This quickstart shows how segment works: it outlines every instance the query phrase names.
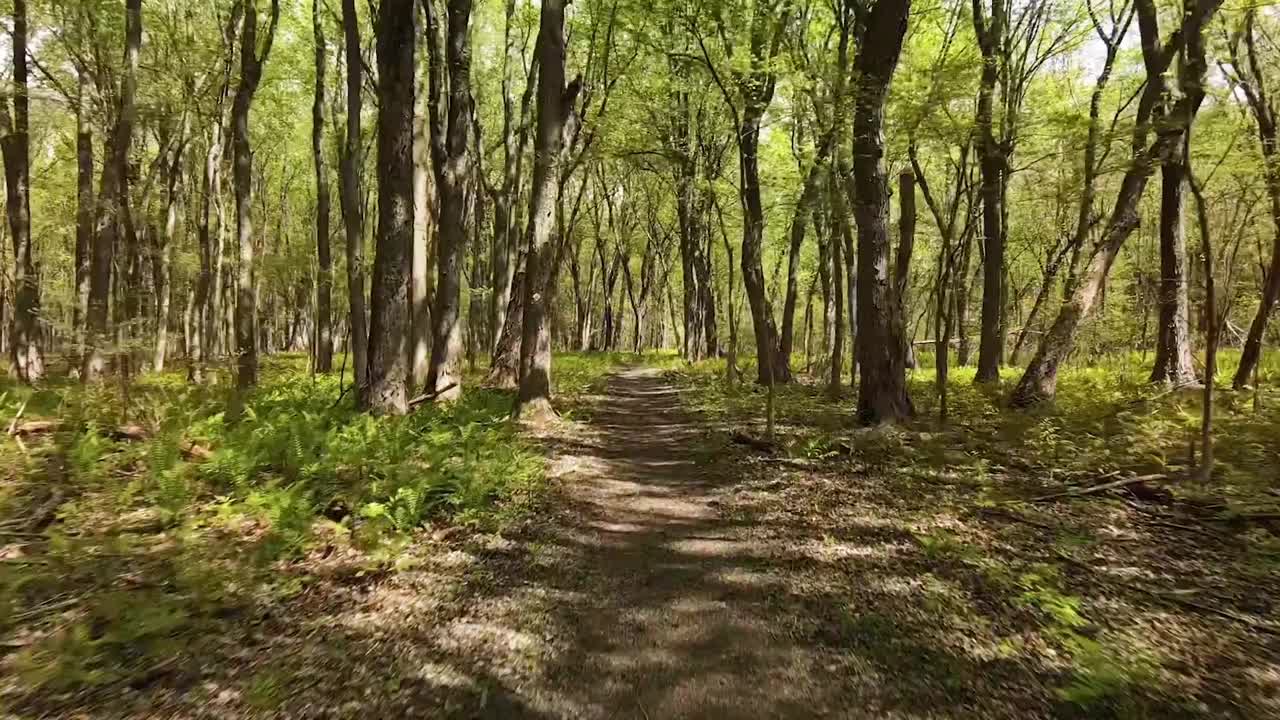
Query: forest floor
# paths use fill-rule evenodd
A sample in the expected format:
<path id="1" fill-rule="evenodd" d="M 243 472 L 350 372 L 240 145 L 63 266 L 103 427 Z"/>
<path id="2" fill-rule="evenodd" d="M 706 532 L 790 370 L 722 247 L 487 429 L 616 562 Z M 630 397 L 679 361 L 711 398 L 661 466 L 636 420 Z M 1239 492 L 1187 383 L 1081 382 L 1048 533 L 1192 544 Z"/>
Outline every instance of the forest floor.
<path id="1" fill-rule="evenodd" d="M 499 524 L 433 524 L 380 558 L 321 533 L 298 553 L 270 564 L 271 586 L 226 573 L 237 561 L 208 553 L 186 558 L 168 577 L 144 565 L 111 580 L 112 598 L 158 586 L 170 595 L 192 575 L 209 574 L 235 601 L 203 592 L 202 637 L 178 653 L 153 646 L 142 671 L 57 689 L 2 688 L 0 708 L 21 717 L 213 717 L 758 718 L 1280 717 L 1280 545 L 1271 513 L 1241 503 L 1267 494 L 1232 481 L 1230 498 L 1175 480 L 1181 470 L 1105 492 L 1057 496 L 1154 471 L 1124 454 L 1144 446 L 1134 428 L 1103 418 L 1067 424 L 1060 415 L 1009 417 L 978 410 L 991 404 L 976 391 L 956 391 L 956 420 L 942 428 L 926 418 L 898 429 L 857 430 L 848 421 L 850 399 L 828 400 L 821 389 L 797 383 L 781 392 L 777 443 L 759 443 L 763 393 L 754 388 L 725 389 L 716 366 L 681 370 L 635 367 L 613 372 L 576 396 L 565 423 L 536 439 L 546 456 L 548 481 L 530 507 Z M 1249 463 L 1225 440 L 1227 470 L 1271 488 L 1275 478 L 1254 466 L 1277 451 L 1248 433 L 1253 424 L 1275 431 L 1274 410 L 1234 427 L 1235 443 L 1251 437 Z M 154 646 L 182 623 L 153 613 L 138 618 L 153 628 L 138 635 Z M 60 616 L 66 597 L 48 594 L 30 613 Z M 6 668 L 34 661 L 16 634 Z M 156 534 L 154 553 L 183 542 L 182 532 Z M 130 644 L 88 624 L 89 643 Z M 95 546 L 99 563 L 134 550 Z M 60 653 L 89 652 L 68 638 Z"/>

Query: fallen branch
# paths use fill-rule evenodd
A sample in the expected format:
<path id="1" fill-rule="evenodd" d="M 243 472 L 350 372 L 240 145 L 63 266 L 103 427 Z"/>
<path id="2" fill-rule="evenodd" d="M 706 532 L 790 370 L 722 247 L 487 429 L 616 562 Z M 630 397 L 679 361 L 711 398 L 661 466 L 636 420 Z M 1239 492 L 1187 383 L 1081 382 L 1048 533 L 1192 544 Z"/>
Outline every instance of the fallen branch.
<path id="1" fill-rule="evenodd" d="M 1033 498 L 1028 501 L 1034 503 L 1057 499 L 1065 497 L 1075 497 L 1084 496 L 1119 488 L 1160 480 L 1167 480 L 1169 476 L 1162 474 L 1135 476 L 1084 488 L 1072 488 L 1066 491 L 1041 496 Z"/>
<path id="2" fill-rule="evenodd" d="M 433 400 L 443 394 L 458 386 L 455 381 L 446 386 L 418 396 L 409 400 L 408 405 L 409 408 L 414 408 L 422 404 Z"/>
<path id="3" fill-rule="evenodd" d="M 23 436 L 37 435 L 61 431 L 66 427 L 66 422 L 60 419 L 48 420 L 33 420 L 19 424 L 15 422 L 11 423 L 8 433 L 20 443 Z M 151 438 L 151 433 L 144 427 L 134 424 L 127 424 L 112 429 L 105 434 L 115 441 L 136 442 L 146 441 Z M 190 440 L 186 440 L 181 443 L 180 451 L 187 460 L 207 461 L 212 457 L 213 451 Z"/>
<path id="4" fill-rule="evenodd" d="M 1169 592 L 1158 591 L 1135 585 L 1128 585 L 1153 597 L 1171 601 L 1176 604 L 1195 609 L 1222 617 L 1243 624 L 1251 629 L 1274 635 L 1280 636 L 1280 626 L 1260 621 L 1235 612 L 1185 598 Z"/>

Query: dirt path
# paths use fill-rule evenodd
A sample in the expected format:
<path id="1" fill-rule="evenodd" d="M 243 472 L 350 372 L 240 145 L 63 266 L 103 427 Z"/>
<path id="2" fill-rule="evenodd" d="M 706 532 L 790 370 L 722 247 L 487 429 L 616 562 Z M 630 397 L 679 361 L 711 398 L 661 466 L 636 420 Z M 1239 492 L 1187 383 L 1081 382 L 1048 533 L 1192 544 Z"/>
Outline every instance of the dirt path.
<path id="1" fill-rule="evenodd" d="M 749 539 L 748 525 L 722 517 L 717 496 L 734 467 L 730 458 L 708 454 L 705 427 L 679 407 L 678 392 L 655 371 L 639 369 L 616 374 L 589 425 L 588 439 L 563 447 L 556 464 L 562 480 L 566 506 L 535 543 L 543 548 L 535 566 L 543 570 L 525 581 L 560 591 L 544 636 L 557 648 L 539 674 L 513 693 L 531 706 L 541 706 L 553 716 L 617 718 L 736 717 L 804 717 L 830 714 L 823 699 L 841 684 L 819 652 L 797 645 L 790 636 L 770 580 L 775 560 L 766 547 Z M 514 712 L 518 706 L 493 707 L 496 716 Z"/>

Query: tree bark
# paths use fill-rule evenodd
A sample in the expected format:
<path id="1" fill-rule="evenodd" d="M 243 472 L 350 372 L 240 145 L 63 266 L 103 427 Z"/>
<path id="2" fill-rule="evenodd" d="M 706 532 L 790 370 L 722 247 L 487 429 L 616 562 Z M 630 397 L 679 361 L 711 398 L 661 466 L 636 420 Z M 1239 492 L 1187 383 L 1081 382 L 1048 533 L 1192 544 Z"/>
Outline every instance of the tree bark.
<path id="1" fill-rule="evenodd" d="M 236 386 L 241 392 L 256 384 L 258 372 L 258 345 L 255 335 L 257 312 L 254 273 L 255 254 L 252 212 L 253 187 L 252 166 L 252 151 L 249 124 L 251 106 L 261 80 L 264 65 L 270 54 L 279 17 L 279 0 L 271 0 L 271 15 L 261 55 L 258 50 L 256 0 L 248 0 L 245 4 L 241 35 L 241 56 L 240 79 L 233 101 L 231 118 L 233 161 L 233 177 L 236 207 L 236 222 L 239 255 L 236 276 L 235 334 L 237 358 Z"/>
<path id="2" fill-rule="evenodd" d="M 1002 333 L 1003 283 L 1005 252 L 1002 199 L 1006 156 L 996 137 L 993 114 L 993 96 L 999 75 L 1007 12 L 1005 0 L 992 0 L 990 23 L 984 20 L 981 0 L 973 0 L 973 21 L 983 59 L 976 121 L 980 138 L 978 149 L 982 177 L 983 285 L 979 355 L 975 383 L 997 382 L 1004 355 L 1004 338 Z"/>
<path id="3" fill-rule="evenodd" d="M 126 37 L 123 67 L 115 125 L 104 160 L 95 219 L 96 229 L 91 260 L 86 335 L 87 346 L 82 365 L 81 380 L 87 383 L 100 381 L 105 371 L 105 345 L 108 341 L 109 301 L 112 284 L 112 267 L 116 244 L 129 203 L 127 174 L 136 110 L 137 71 L 142 37 L 141 0 L 125 0 Z"/>
<path id="4" fill-rule="evenodd" d="M 408 356 L 406 351 L 409 323 L 408 291 L 414 216 L 413 179 L 413 134 L 415 79 L 414 44 L 414 0 L 384 0 L 378 14 L 376 31 L 378 78 L 377 150 L 378 182 L 378 225 L 371 293 L 367 387 L 360 397 L 364 408 L 380 414 L 402 414 L 408 411 Z"/>
<path id="5" fill-rule="evenodd" d="M 911 0 L 878 0 L 868 15 L 855 62 L 858 79 L 853 127 L 853 145 L 855 197 L 854 202 L 858 241 L 857 307 L 859 384 L 858 417 L 865 424 L 889 423 L 910 417 L 915 411 L 907 393 L 905 373 L 905 334 L 902 309 L 890 267 L 890 243 L 888 235 L 888 185 L 883 160 L 884 150 L 883 129 L 885 101 L 902 50 Z"/>
<path id="6" fill-rule="evenodd" d="M 578 81 L 565 88 L 565 29 L 563 0 L 544 0 L 541 4 L 538 50 L 540 67 L 537 96 L 537 119 L 530 217 L 531 231 L 526 270 L 519 387 L 513 413 L 515 417 L 537 423 L 554 417 L 551 401 L 551 355 L 549 317 L 548 313 L 555 255 L 555 218 L 561 190 L 560 169 L 563 159 L 564 133 L 579 85 Z"/>
<path id="7" fill-rule="evenodd" d="M 346 137 L 340 161 L 341 169 L 340 197 L 344 227 L 348 282 L 350 349 L 354 379 L 359 395 L 368 382 L 368 350 L 369 346 L 365 292 L 365 268 L 364 215 L 360 184 L 364 160 L 361 124 L 363 80 L 363 66 L 359 20 L 355 0 L 342 0 L 342 14 L 345 44 L 346 90 Z"/>
<path id="8" fill-rule="evenodd" d="M 418 98 L 415 103 L 414 132 L 414 233 L 411 264 L 410 297 L 411 327 L 409 340 L 410 387 L 413 391 L 425 387 L 429 368 L 432 336 L 431 311 L 433 242 L 436 235 L 435 223 L 438 219 L 438 195 L 436 185 L 432 179 L 428 117 L 430 111 L 424 86 L 425 76 L 416 79 Z"/>
<path id="9" fill-rule="evenodd" d="M 1163 163 L 1161 169 L 1162 182 L 1159 232 L 1161 277 L 1159 287 L 1159 314 L 1155 360 L 1150 381 L 1177 386 L 1192 384 L 1195 380 L 1188 325 L 1188 304 L 1186 266 L 1186 251 L 1183 216 L 1183 186 L 1186 181 L 1186 169 L 1182 161 L 1183 152 L 1176 150 Z"/>
<path id="10" fill-rule="evenodd" d="M 328 169 L 324 149 L 324 116 L 327 57 L 327 49 L 321 12 L 321 0 L 312 0 L 315 79 L 311 134 L 316 186 L 316 241 L 318 268 L 317 281 L 315 346 L 313 350 L 315 371 L 319 373 L 331 373 L 333 362 L 333 345 L 331 311 L 332 299 L 332 262 L 330 242 L 330 226 L 331 206 Z"/>
<path id="11" fill-rule="evenodd" d="M 433 333 L 427 387 L 437 402 L 451 402 L 461 397 L 463 351 L 461 313 L 461 290 L 469 225 L 467 187 L 471 165 L 468 138 L 472 123 L 470 37 L 471 0 L 448 0 L 445 56 L 441 59 L 435 37 L 438 32 L 433 3 L 424 0 L 428 29 L 428 47 L 431 54 L 432 74 L 429 93 L 432 106 L 430 126 L 432 153 L 439 191 L 440 213 L 437 285 L 432 313 Z M 439 79 L 446 75 L 436 69 L 442 61 L 447 65 L 447 110 L 441 107 L 445 100 Z M 440 115 L 447 116 L 447 124 L 439 123 Z"/>
<path id="12" fill-rule="evenodd" d="M 77 68 L 78 90 L 76 112 L 77 138 L 76 142 L 77 160 L 77 197 L 75 263 L 75 300 L 73 325 L 78 353 L 73 361 L 76 369 L 85 343 L 85 324 L 89 298 L 90 256 L 93 248 L 94 228 L 94 208 L 95 204 L 93 182 L 94 163 L 92 126 L 89 111 L 89 77 L 83 68 Z"/>
<path id="13" fill-rule="evenodd" d="M 12 43 L 13 91 L 13 112 L 10 120 L 6 99 L 0 99 L 0 134 L 4 135 L 0 144 L 5 170 L 7 215 L 14 249 L 14 313 L 11 351 L 17 378 L 28 384 L 34 384 L 43 378 L 44 366 L 38 335 L 39 289 L 34 257 L 30 212 L 30 151 L 26 0 L 14 0 Z"/>

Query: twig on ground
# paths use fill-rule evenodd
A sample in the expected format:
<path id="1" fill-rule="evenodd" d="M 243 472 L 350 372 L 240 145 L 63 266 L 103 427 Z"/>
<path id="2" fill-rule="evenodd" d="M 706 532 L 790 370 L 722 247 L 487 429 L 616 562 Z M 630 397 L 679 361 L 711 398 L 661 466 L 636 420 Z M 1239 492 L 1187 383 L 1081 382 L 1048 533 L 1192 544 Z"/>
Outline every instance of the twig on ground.
<path id="1" fill-rule="evenodd" d="M 1167 480 L 1169 476 L 1162 474 L 1151 474 L 1130 477 L 1085 488 L 1072 488 L 1066 491 L 1041 496 L 1033 498 L 1028 501 L 1034 503 L 1057 499 L 1065 497 L 1074 497 L 1083 496 L 1143 483 L 1160 480 Z"/>
<path id="2" fill-rule="evenodd" d="M 15 435 L 15 429 L 19 420 L 24 412 L 28 402 L 28 400 L 24 400 L 15 414 L 9 426 L 8 431 L 8 435 Z"/>
<path id="3" fill-rule="evenodd" d="M 1061 528 L 1022 516 L 1021 514 L 1005 510 L 995 507 L 977 507 L 972 511 L 977 513 L 997 516 L 1009 519 L 1041 529 L 1049 531 L 1055 531 Z"/>

